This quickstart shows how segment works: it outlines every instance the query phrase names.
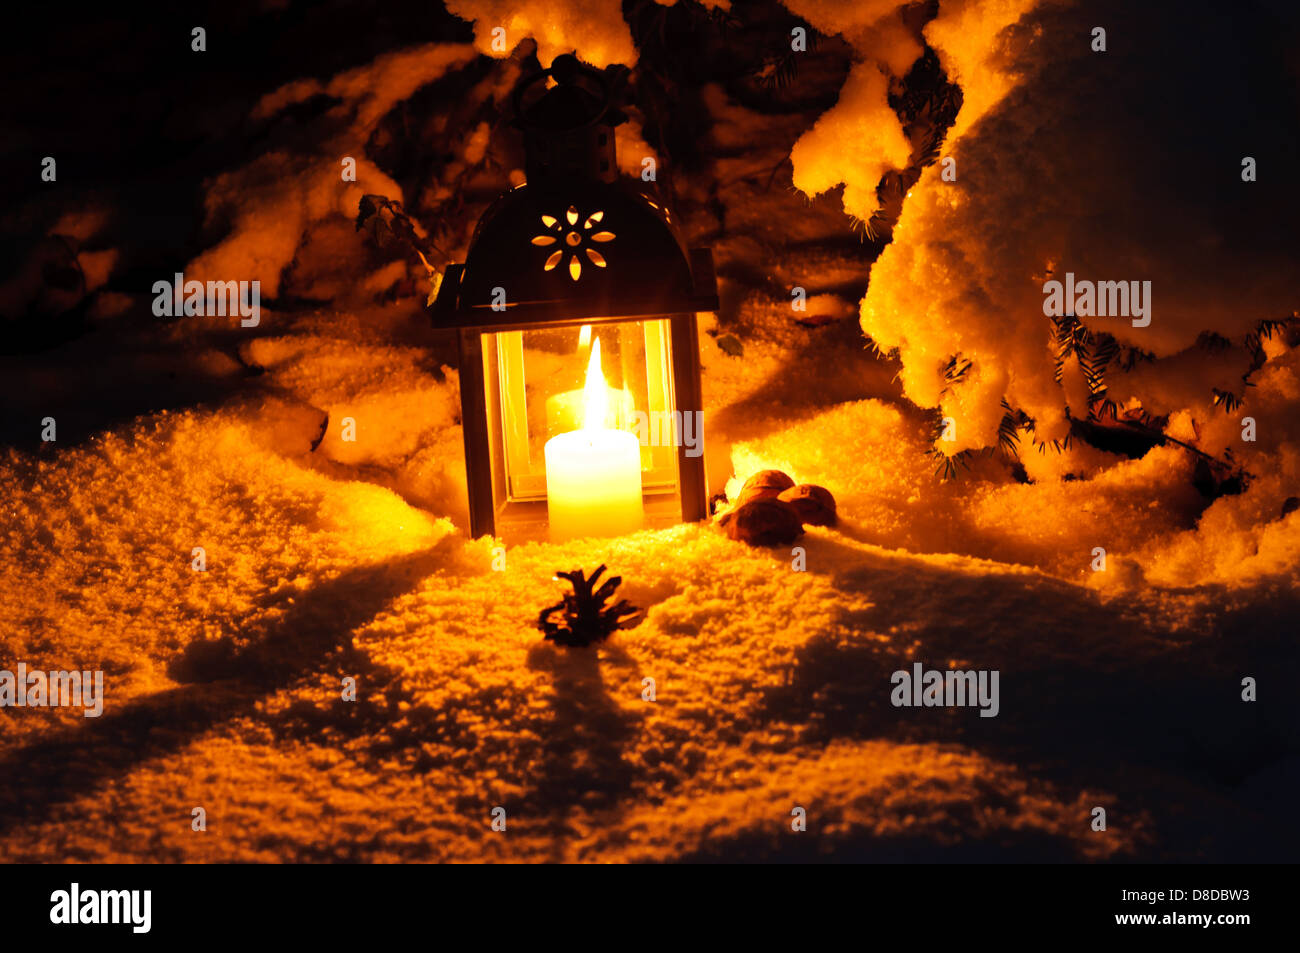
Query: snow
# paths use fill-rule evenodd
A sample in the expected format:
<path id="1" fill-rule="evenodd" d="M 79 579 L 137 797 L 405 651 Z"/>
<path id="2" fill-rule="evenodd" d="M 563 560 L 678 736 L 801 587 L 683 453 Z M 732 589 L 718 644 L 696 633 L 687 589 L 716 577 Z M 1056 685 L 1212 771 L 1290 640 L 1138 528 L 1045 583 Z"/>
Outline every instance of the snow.
<path id="1" fill-rule="evenodd" d="M 547 67 L 557 54 L 571 53 L 580 44 L 586 61 L 599 68 L 618 63 L 635 64 L 636 53 L 631 34 L 622 16 L 619 0 L 510 0 L 452 0 L 446 5 L 449 12 L 474 23 L 476 49 L 487 55 L 502 56 L 509 54 L 525 37 L 536 41 L 538 60 Z"/>
<path id="2" fill-rule="evenodd" d="M 875 65 L 859 63 L 855 65 L 846 82 L 836 106 L 821 117 L 813 128 L 802 136 L 792 152 L 795 186 L 809 195 L 818 194 L 844 182 L 843 204 L 846 212 L 866 220 L 877 209 L 876 188 L 885 170 L 905 168 L 911 151 L 897 118 L 887 103 L 888 79 Z M 854 143 L 853 148 L 846 153 L 844 143 Z"/>
<path id="3" fill-rule="evenodd" d="M 933 585 L 986 587 L 992 567 L 950 557 L 933 563 L 811 532 L 808 573 L 792 573 L 783 557 L 746 548 L 702 527 L 685 527 L 608 542 L 512 549 L 505 572 L 492 572 L 488 541 L 472 542 L 388 492 L 362 482 L 330 480 L 264 446 L 240 414 L 170 414 L 145 424 L 128 440 L 112 436 L 33 473 L 40 497 L 19 501 L 16 523 L 47 526 L 24 554 L 21 535 L 5 536 L 6 606 L 24 605 L 25 624 L 5 631 L 44 632 L 49 648 L 20 637 L 5 649 L 28 659 L 93 658 L 110 674 L 106 726 L 78 751 L 98 759 L 143 731 L 144 749 L 122 750 L 107 789 L 78 794 L 75 772 L 53 786 L 68 798 L 51 819 L 81 817 L 58 838 L 40 824 L 6 833 L 6 858 L 35 858 L 55 846 L 80 859 L 131 859 L 143 847 L 171 859 L 355 856 L 371 859 L 567 858 L 593 860 L 679 857 L 755 840 L 779 851 L 784 803 L 806 805 L 818 825 L 838 825 L 854 837 L 920 837 L 952 825 L 948 815 L 975 777 L 1005 781 L 1002 806 L 968 833 L 975 841 L 1031 832 L 1065 851 L 1114 852 L 1131 834 L 1103 846 L 1085 844 L 1068 801 L 1039 792 L 1015 767 L 931 742 L 898 744 L 876 739 L 804 740 L 822 729 L 798 710 L 814 687 L 790 680 L 825 678 L 823 654 L 846 652 L 860 668 L 841 688 L 873 706 L 870 682 L 885 679 L 900 641 L 910 645 L 941 621 L 897 623 L 879 609 L 885 588 L 863 581 L 880 574 L 894 599 Z M 553 568 L 606 560 L 625 576 L 625 596 L 650 609 L 647 621 L 596 656 L 545 647 L 530 624 L 534 609 L 554 597 Z M 494 838 L 481 822 L 496 803 L 510 812 L 510 837 Z M 353 709 L 337 700 L 341 673 L 359 677 L 362 701 Z M 113 817 L 104 836 L 78 840 L 74 831 L 105 810 Z M 208 837 L 188 836 L 190 807 L 209 811 Z M 168 704 L 199 706 L 197 725 L 165 717 Z M 208 573 L 190 571 L 189 546 L 207 547 Z M 1019 571 L 1011 588 L 1049 586 L 1038 574 Z M 21 712 L 19 738 L 43 732 L 29 712 Z M 645 676 L 657 681 L 657 701 L 640 701 Z M 108 619 L 130 620 L 113 639 L 105 638 Z M 105 518 L 132 500 L 130 520 Z M 623 803 L 657 804 L 622 813 Z"/>
<path id="4" fill-rule="evenodd" d="M 226 232 L 222 239 L 184 267 L 185 278 L 206 281 L 220 275 L 239 274 L 261 282 L 262 293 L 269 298 L 279 294 L 282 270 L 292 262 L 305 236 L 310 240 L 313 228 L 354 219 L 362 194 L 380 194 L 402 202 L 402 188 L 365 156 L 364 148 L 383 116 L 417 89 L 472 60 L 473 51 L 461 44 L 431 44 L 383 55 L 372 64 L 349 71 L 324 84 L 314 80 L 298 80 L 263 97 L 252 109 L 253 120 L 270 120 L 292 106 L 322 95 L 339 99 L 305 136 L 299 131 L 291 148 L 268 151 L 247 165 L 217 176 L 206 188 L 205 226 Z M 344 179 L 344 158 L 355 159 L 355 180 Z M 297 145 L 303 137 L 311 142 L 309 149 Z"/>
<path id="5" fill-rule="evenodd" d="M 453 441 L 426 458 L 417 447 L 448 429 L 455 386 L 399 347 L 352 347 L 345 362 L 327 338 L 275 334 L 249 343 L 278 396 L 247 397 L 220 408 L 146 415 L 93 441 L 36 459 L 12 453 L 3 468 L 4 485 L 22 488 L 7 502 L 0 553 L 7 568 L 0 600 L 4 656 L 51 668 L 94 665 L 106 670 L 107 714 L 92 733 L 33 711 L 7 713 L 5 756 L 51 799 L 29 802 L 31 786 L 10 787 L 2 813 L 28 820 L 6 830 L 5 859 L 170 860 L 622 860 L 844 856 L 1066 858 L 1188 855 L 1154 817 L 1146 735 L 1120 753 L 1126 775 L 1028 767 L 1038 759 L 1070 759 L 1071 712 L 1044 713 L 1026 678 L 1067 679 L 1081 705 L 1105 682 L 1107 699 L 1144 708 L 1147 692 L 1176 707 L 1187 683 L 1152 677 L 1163 666 L 1179 671 L 1225 622 L 1208 582 L 1240 587 L 1234 627 L 1264 595 L 1292 607 L 1298 518 L 1255 531 L 1222 499 L 1189 531 L 1174 509 L 1183 461 L 1169 448 L 1105 470 L 1092 480 L 1018 485 L 992 472 L 962 485 L 933 480 L 922 426 L 901 407 L 873 399 L 836 404 L 732 448 L 736 474 L 774 464 L 835 491 L 844 523 L 805 535 L 807 572 L 793 571 L 791 552 L 746 548 L 706 526 L 686 526 L 611 540 L 508 548 L 505 571 L 494 571 L 492 540 L 471 541 L 444 514 L 463 485 L 429 494 L 419 506 L 373 479 L 397 483 L 417 459 L 443 466 L 459 457 Z M 554 570 L 604 562 L 625 579 L 620 594 L 648 610 L 645 622 L 598 650 L 561 651 L 543 643 L 532 621 L 558 594 Z M 1008 694 L 993 737 L 971 712 L 903 714 L 887 705 L 888 673 L 913 661 L 1002 669 Z M 1193 774 L 1159 780 L 1169 798 L 1227 813 L 1229 830 L 1255 823 L 1218 782 Z M 361 459 L 308 449 L 321 420 L 309 405 L 356 412 Z M 1119 602 L 1086 585 L 1091 546 L 1110 546 Z M 1233 713 L 1233 678 L 1202 672 L 1197 683 L 1223 700 L 1196 702 L 1220 719 Z M 1091 805 L 1125 805 L 1104 839 L 1087 830 Z M 788 829 L 791 808 L 805 806 L 814 835 L 802 841 Z M 1125 564 L 1189 592 L 1123 582 Z M 1141 557 L 1141 543 L 1184 554 L 1165 565 Z M 342 676 L 359 678 L 360 701 L 340 702 Z M 490 832 L 489 811 L 506 807 L 508 834 Z M 208 811 L 207 834 L 189 832 L 192 807 Z M 191 547 L 206 548 L 208 571 L 191 570 Z M 1219 568 L 1193 565 L 1204 550 L 1219 552 Z M 656 701 L 642 701 L 643 678 L 655 678 Z M 382 371 L 390 397 L 383 403 L 371 378 Z M 999 753 L 1006 744 L 1035 752 L 1028 759 Z M 1261 554 L 1237 564 L 1256 533 Z M 1211 733 L 1208 713 L 1186 730 Z M 1206 735 L 1216 758 L 1231 744 Z"/>
<path id="6" fill-rule="evenodd" d="M 1063 421 L 1038 294 L 1021 264 L 1084 239 L 1069 176 L 1072 159 L 1048 126 L 1012 176 L 1001 162 L 1078 82 L 1060 35 L 1057 4 L 1030 23 L 1026 3 L 945 3 L 923 33 L 967 94 L 947 149 L 959 160 L 956 184 L 925 170 L 875 267 L 842 213 L 870 214 L 881 173 L 907 165 L 911 148 L 886 103 L 885 34 L 906 28 L 893 5 L 800 2 L 789 6 L 821 29 L 844 33 L 856 52 L 836 107 L 763 115 L 712 84 L 700 98 L 716 121 L 707 164 L 681 182 L 688 230 L 711 237 L 722 281 L 723 313 L 701 321 L 707 461 L 714 491 L 771 466 L 834 492 L 841 524 L 808 530 L 795 549 L 748 548 L 703 523 L 603 540 L 509 546 L 468 538 L 455 346 L 430 328 L 404 263 L 366 257 L 351 223 L 360 193 L 404 194 L 364 149 L 389 112 L 422 88 L 478 61 L 469 45 L 438 44 L 390 54 L 329 80 L 303 79 L 266 94 L 253 111 L 271 132 L 266 152 L 211 179 L 206 191 L 211 238 L 186 277 L 238 275 L 295 293 L 252 329 L 226 318 L 151 319 L 148 296 L 112 283 L 111 258 L 86 259 L 98 285 L 89 335 L 45 354 L 1 358 L 7 408 L 26 426 L 53 412 L 61 438 L 39 449 L 18 441 L 0 456 L 0 667 L 103 669 L 107 696 L 102 719 L 54 709 L 6 710 L 0 718 L 0 767 L 21 782 L 0 791 L 0 859 L 104 861 L 1178 860 L 1288 858 L 1297 846 L 1279 790 L 1295 773 L 1294 644 L 1300 512 L 1281 513 L 1300 481 L 1300 352 L 1284 333 L 1272 338 L 1239 411 L 1207 407 L 1210 385 L 1240 383 L 1242 348 L 1217 356 L 1192 347 L 1203 324 L 1238 333 L 1274 309 L 1278 253 L 1259 259 L 1260 284 L 1191 285 L 1206 301 L 1203 323 L 1153 322 L 1158 360 L 1114 380 L 1114 396 L 1169 417 L 1168 434 L 1251 472 L 1246 492 L 1209 501 L 1193 487 L 1194 457 L 1171 442 L 1132 459 L 1076 441 L 1058 454 L 1020 432 L 1021 473 L 997 456 L 978 457 L 958 481 L 936 479 L 931 407 L 956 418 L 957 449 L 988 445 L 1005 395 L 1035 415 L 1040 439 Z M 543 642 L 534 620 L 563 590 L 554 572 L 604 563 L 624 580 L 618 595 L 647 610 L 643 623 L 590 650 L 563 650 Z M 633 62 L 621 16 L 592 17 L 593 4 L 457 2 L 483 53 L 494 23 L 537 37 L 543 61 L 579 34 L 588 59 Z M 412 204 L 446 210 L 436 225 L 459 253 L 481 205 L 449 210 L 466 174 L 485 193 L 509 180 L 505 135 L 474 118 Z M 893 709 L 889 675 L 917 660 L 936 668 L 999 669 L 1004 693 L 997 719 L 963 709 Z M 518 64 L 501 59 L 454 108 L 471 111 L 499 97 Z M 936 372 L 955 350 L 976 361 L 968 378 L 944 395 Z M 304 129 L 289 109 L 325 93 L 332 104 Z M 1239 701 L 1245 675 L 1261 680 L 1260 702 Z M 343 154 L 357 158 L 358 183 L 337 179 Z M 853 156 L 829 154 L 848 135 L 864 143 Z M 1089 829 L 1094 806 L 1107 807 L 1108 831 Z M 810 294 L 806 313 L 790 308 L 795 284 Z M 808 831 L 791 831 L 793 808 L 807 809 Z M 357 702 L 342 701 L 343 678 L 357 678 Z M 1161 281 L 1156 306 L 1183 307 Z M 1258 421 L 1256 441 L 1241 440 L 1245 414 Z M 490 828 L 495 806 L 507 809 L 507 831 Z M 193 808 L 205 808 L 207 831 L 191 831 Z M 90 215 L 65 233 L 97 232 Z M 899 356 L 877 356 L 860 331 Z"/>
<path id="7" fill-rule="evenodd" d="M 638 54 L 618 0 L 459 0 L 451 0 L 445 6 L 454 15 L 473 22 L 476 48 L 486 55 L 501 57 L 512 53 L 523 39 L 534 40 L 538 61 L 546 68 L 557 55 L 581 49 L 584 60 L 598 68 L 618 63 L 631 66 L 636 63 Z M 691 0 L 711 10 L 728 10 L 731 0 Z M 672 7 L 678 0 L 653 0 L 659 6 Z"/>
<path id="8" fill-rule="evenodd" d="M 1128 320 L 1097 318 L 1089 326 L 1163 359 L 1107 375 L 1117 400 L 1161 415 L 1186 408 L 1208 418 L 1214 385 L 1241 394 L 1242 340 L 1262 320 L 1289 317 L 1300 304 L 1290 274 L 1294 243 L 1275 224 L 1300 208 L 1300 191 L 1289 176 L 1266 184 L 1241 181 L 1241 156 L 1267 148 L 1274 161 L 1295 162 L 1296 138 L 1268 109 L 1237 110 L 1233 103 L 1293 98 L 1285 81 L 1274 91 L 1254 52 L 1268 28 L 1266 18 L 1222 49 L 1228 84 L 1208 84 L 1200 70 L 1177 53 L 1185 40 L 1159 14 L 1131 4 L 1084 5 L 1046 4 L 1018 18 L 1024 4 L 949 6 L 925 30 L 945 66 L 964 83 L 962 109 L 943 149 L 956 163 L 956 181 L 944 181 L 939 163 L 924 170 L 904 207 L 893 241 L 876 262 L 862 307 L 862 328 L 881 348 L 899 348 L 906 396 L 923 406 L 938 407 L 957 422 L 956 450 L 994 445 L 1002 397 L 1037 420 L 1039 439 L 1060 439 L 1066 431 L 1066 396 L 1054 381 L 1042 308 L 1044 275 L 1072 271 L 1081 278 L 1152 281 L 1153 315 L 1150 327 L 1134 327 Z M 975 363 L 969 378 L 943 395 L 942 365 L 956 351 Z M 1187 353 L 1208 330 L 1236 345 L 1212 355 Z M 1105 54 L 1091 51 L 1091 29 L 1104 19 L 1114 40 Z M 1156 72 L 1146 64 L 1157 61 L 1185 65 Z M 1203 30 L 1223 24 L 1207 11 Z M 996 68 L 978 62 L 995 51 Z M 1186 144 L 1173 159 L 1169 143 Z"/>

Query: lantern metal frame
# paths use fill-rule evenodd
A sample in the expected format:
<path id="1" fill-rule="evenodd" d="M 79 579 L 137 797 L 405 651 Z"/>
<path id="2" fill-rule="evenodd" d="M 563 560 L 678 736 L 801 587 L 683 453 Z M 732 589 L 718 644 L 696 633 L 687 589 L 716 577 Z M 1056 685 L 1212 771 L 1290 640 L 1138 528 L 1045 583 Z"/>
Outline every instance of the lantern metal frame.
<path id="1" fill-rule="evenodd" d="M 507 496 L 503 484 L 504 433 L 494 433 L 489 417 L 500 420 L 499 394 L 490 392 L 493 370 L 486 361 L 496 345 L 484 346 L 485 334 L 660 319 L 668 321 L 672 410 L 700 415 L 703 410 L 697 312 L 717 311 L 718 297 L 711 250 L 685 246 L 671 212 L 659 196 L 617 173 L 614 127 L 627 119 L 615 105 L 626 73 L 617 67 L 600 72 L 565 54 L 517 86 L 513 98 L 516 126 L 524 131 L 526 183 L 499 196 L 477 223 L 463 264 L 449 264 L 432 307 L 434 326 L 458 331 L 460 387 L 471 535 L 497 535 L 497 514 Z M 682 522 L 706 518 L 708 495 L 701 432 L 697 455 L 677 440 L 677 478 Z"/>

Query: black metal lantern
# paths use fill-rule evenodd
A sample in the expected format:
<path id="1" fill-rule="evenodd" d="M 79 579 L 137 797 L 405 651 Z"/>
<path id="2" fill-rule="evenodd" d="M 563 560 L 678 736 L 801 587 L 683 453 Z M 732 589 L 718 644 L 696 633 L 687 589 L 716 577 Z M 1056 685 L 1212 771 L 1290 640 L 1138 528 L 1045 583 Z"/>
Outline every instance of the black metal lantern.
<path id="1" fill-rule="evenodd" d="M 614 127 L 626 119 L 616 105 L 618 73 L 594 70 L 566 54 L 514 91 L 515 124 L 524 131 L 526 183 L 500 196 L 478 222 L 463 265 L 449 265 L 432 309 L 436 326 L 459 329 L 460 381 L 471 531 L 515 540 L 615 535 L 642 527 L 704 519 L 707 503 L 701 426 L 702 406 L 696 313 L 718 308 L 711 251 L 685 248 L 665 203 L 616 170 Z"/>

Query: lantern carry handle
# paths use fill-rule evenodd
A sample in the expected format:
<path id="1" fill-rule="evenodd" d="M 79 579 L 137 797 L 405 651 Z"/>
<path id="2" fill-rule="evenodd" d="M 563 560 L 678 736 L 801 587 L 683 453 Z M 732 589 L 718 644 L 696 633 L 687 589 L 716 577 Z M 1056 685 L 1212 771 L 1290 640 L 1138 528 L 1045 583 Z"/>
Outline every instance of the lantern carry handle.
<path id="1" fill-rule="evenodd" d="M 598 87 L 599 108 L 587 121 L 565 128 L 570 131 L 587 127 L 603 121 L 612 126 L 626 121 L 626 115 L 614 108 L 615 99 L 625 83 L 629 72 L 625 67 L 617 65 L 601 70 L 584 63 L 570 52 L 555 57 L 550 67 L 539 71 L 518 84 L 513 92 L 511 102 L 516 126 L 527 131 L 556 131 L 550 127 L 532 120 L 524 106 L 524 97 L 540 83 L 552 78 L 557 85 L 581 87 L 583 79 Z"/>

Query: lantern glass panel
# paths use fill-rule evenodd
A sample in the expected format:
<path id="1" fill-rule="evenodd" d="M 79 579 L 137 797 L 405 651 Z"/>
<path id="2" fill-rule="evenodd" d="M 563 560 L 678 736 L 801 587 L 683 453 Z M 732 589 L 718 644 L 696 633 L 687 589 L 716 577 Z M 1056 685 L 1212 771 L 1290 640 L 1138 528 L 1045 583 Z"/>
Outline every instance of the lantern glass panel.
<path id="1" fill-rule="evenodd" d="M 678 458 L 681 424 L 675 401 L 670 319 L 648 318 L 486 332 L 482 335 L 485 397 L 493 473 L 493 492 L 499 532 L 522 538 L 540 537 L 545 531 L 547 489 L 545 443 L 561 434 L 592 427 L 631 432 L 639 443 L 642 496 L 646 526 L 671 525 L 682 520 Z M 604 417 L 589 421 L 591 387 L 603 388 Z M 591 359 L 595 348 L 599 349 L 598 373 Z"/>

